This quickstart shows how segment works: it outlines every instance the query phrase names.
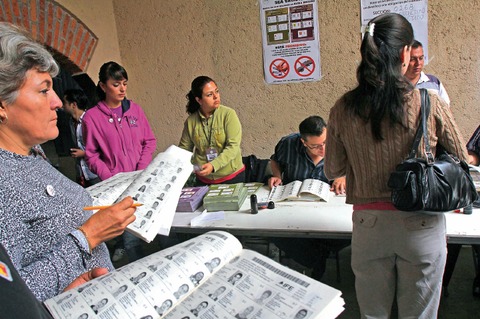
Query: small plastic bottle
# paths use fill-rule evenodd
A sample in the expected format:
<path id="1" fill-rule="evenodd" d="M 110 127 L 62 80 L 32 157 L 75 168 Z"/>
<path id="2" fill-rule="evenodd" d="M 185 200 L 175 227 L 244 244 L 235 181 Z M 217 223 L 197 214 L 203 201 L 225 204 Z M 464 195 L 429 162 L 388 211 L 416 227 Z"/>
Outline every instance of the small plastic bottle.
<path id="1" fill-rule="evenodd" d="M 257 200 L 257 196 L 254 194 L 253 193 L 250 197 L 251 213 L 252 214 L 257 214 L 258 212 Z"/>

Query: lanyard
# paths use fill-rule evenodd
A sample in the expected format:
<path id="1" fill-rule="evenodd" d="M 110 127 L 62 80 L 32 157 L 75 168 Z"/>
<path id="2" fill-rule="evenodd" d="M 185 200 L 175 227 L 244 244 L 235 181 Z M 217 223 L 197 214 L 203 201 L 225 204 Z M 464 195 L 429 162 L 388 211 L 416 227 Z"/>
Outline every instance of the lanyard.
<path id="1" fill-rule="evenodd" d="M 208 149 L 211 145 L 211 138 L 213 127 L 213 118 L 214 114 L 212 114 L 211 117 L 206 119 L 207 124 L 208 126 L 208 120 L 210 119 L 212 120 L 210 128 L 210 131 L 208 135 L 207 134 L 205 130 L 205 127 L 206 125 L 203 126 L 203 131 L 208 143 Z M 200 112 L 199 115 L 200 117 Z"/>

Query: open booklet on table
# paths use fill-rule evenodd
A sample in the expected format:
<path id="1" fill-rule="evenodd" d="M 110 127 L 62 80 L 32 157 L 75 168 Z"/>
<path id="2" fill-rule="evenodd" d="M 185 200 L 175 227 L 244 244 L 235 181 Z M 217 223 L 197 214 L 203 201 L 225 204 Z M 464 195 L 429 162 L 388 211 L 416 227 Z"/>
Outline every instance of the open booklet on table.
<path id="1" fill-rule="evenodd" d="M 298 180 L 289 183 L 285 185 L 281 185 L 273 187 L 269 194 L 268 201 L 281 201 L 286 200 L 309 201 L 321 201 L 319 200 L 328 201 L 331 194 L 330 189 L 330 185 L 320 180 L 314 179 L 305 179 L 303 182 Z"/>
<path id="2" fill-rule="evenodd" d="M 193 170 L 190 160 L 192 153 L 173 145 L 163 152 L 158 154 L 143 171 L 120 173 L 108 179 L 86 189 L 93 198 L 93 206 L 108 205 L 121 200 L 127 196 L 131 196 L 136 201 L 144 205 L 136 208 L 136 220 L 127 227 L 128 231 L 147 242 L 152 241 L 158 233 L 165 235 L 169 234 L 182 188 Z"/>
<path id="3" fill-rule="evenodd" d="M 134 262 L 76 288 L 63 293 L 44 302 L 54 318 L 123 318 L 166 318 L 170 319 L 199 318 L 257 318 L 281 319 L 290 318 L 322 319 L 335 318 L 344 310 L 340 291 L 281 265 L 269 258 L 251 250 L 242 249 L 241 243 L 232 235 L 223 231 L 211 231 L 204 234 Z"/>

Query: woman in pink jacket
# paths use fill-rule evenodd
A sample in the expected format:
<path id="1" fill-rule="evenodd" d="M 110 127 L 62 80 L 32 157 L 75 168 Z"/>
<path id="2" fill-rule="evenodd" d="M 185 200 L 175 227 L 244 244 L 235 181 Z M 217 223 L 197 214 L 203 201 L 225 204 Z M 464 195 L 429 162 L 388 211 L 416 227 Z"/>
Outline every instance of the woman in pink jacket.
<path id="1" fill-rule="evenodd" d="M 97 105 L 87 111 L 83 120 L 86 149 L 86 160 L 89 168 L 99 176 L 102 181 L 120 172 L 127 172 L 144 169 L 152 160 L 152 155 L 156 148 L 156 139 L 144 113 L 138 104 L 126 99 L 128 76 L 126 70 L 115 62 L 107 62 L 101 68 L 99 74 L 99 83 L 97 87 L 97 94 L 100 100 Z"/>
<path id="2" fill-rule="evenodd" d="M 102 181 L 120 172 L 129 172 L 144 169 L 152 161 L 152 155 L 156 148 L 156 139 L 145 115 L 139 105 L 130 100 L 126 99 L 128 76 L 126 70 L 116 62 L 111 61 L 102 65 L 99 74 L 99 82 L 97 86 L 98 103 L 86 112 L 83 119 L 83 130 L 85 141 L 85 158 L 89 168 L 92 172 L 98 175 Z M 125 249 L 131 262 L 143 256 L 140 240 L 127 232 L 123 236 Z M 124 250 L 117 248 L 112 260 L 117 262 L 123 256 Z"/>

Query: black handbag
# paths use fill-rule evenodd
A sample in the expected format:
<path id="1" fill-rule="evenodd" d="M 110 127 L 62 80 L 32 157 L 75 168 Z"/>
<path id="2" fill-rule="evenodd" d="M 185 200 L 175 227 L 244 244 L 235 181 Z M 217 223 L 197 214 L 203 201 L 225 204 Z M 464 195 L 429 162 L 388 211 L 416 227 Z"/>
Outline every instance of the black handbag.
<path id="1" fill-rule="evenodd" d="M 392 189 L 391 201 L 397 209 L 405 211 L 420 211 L 445 212 L 469 206 L 477 199 L 478 195 L 471 177 L 467 163 L 447 153 L 440 154 L 436 159 L 431 152 L 427 134 L 427 120 L 430 110 L 430 100 L 426 89 L 420 89 L 421 97 L 421 120 L 408 158 L 396 167 L 396 171 L 391 174 L 387 186 Z M 415 157 L 422 134 L 424 139 L 426 159 Z"/>

